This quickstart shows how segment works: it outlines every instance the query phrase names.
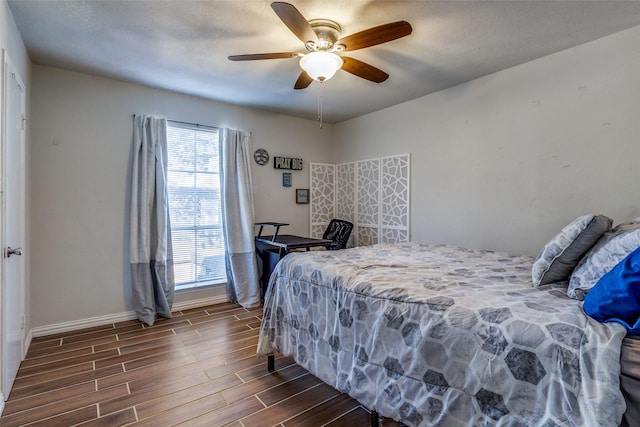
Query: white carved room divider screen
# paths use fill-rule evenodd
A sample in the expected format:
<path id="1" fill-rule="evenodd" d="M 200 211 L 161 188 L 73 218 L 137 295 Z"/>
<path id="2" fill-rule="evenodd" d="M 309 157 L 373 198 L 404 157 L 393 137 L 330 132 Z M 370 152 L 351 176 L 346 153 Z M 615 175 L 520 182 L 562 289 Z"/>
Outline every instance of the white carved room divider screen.
<path id="1" fill-rule="evenodd" d="M 400 155 L 340 164 L 336 165 L 315 163 L 310 163 L 310 237 L 320 238 L 332 217 L 352 221 L 354 225 L 350 246 L 369 245 L 381 242 L 404 242 L 410 240 L 410 154 Z"/>
<path id="2" fill-rule="evenodd" d="M 310 237 L 315 238 L 321 238 L 330 220 L 335 217 L 335 165 L 330 164 L 310 163 Z"/>

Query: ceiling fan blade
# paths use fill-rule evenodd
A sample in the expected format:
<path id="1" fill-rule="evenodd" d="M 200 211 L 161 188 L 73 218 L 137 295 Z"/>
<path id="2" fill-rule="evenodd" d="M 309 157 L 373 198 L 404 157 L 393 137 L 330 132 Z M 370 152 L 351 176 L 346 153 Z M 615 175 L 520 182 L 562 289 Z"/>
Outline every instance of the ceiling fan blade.
<path id="1" fill-rule="evenodd" d="M 228 57 L 229 60 L 234 61 L 262 60 L 269 59 L 281 59 L 292 58 L 298 56 L 298 52 L 281 52 L 279 53 L 267 53 L 253 54 L 233 55 Z"/>
<path id="2" fill-rule="evenodd" d="M 412 33 L 412 27 L 407 21 L 397 21 L 391 23 L 385 24 L 367 29 L 362 31 L 345 37 L 335 43 L 345 46 L 345 51 L 352 51 L 388 42 L 400 38 L 404 37 Z"/>
<path id="3" fill-rule="evenodd" d="M 274 2 L 270 5 L 277 15 L 296 37 L 297 37 L 304 43 L 311 41 L 317 41 L 317 35 L 302 14 L 291 4 L 284 2 Z"/>
<path id="4" fill-rule="evenodd" d="M 313 80 L 308 74 L 306 71 L 302 71 L 302 72 L 298 78 L 294 86 L 294 89 L 298 90 L 299 89 L 304 89 L 308 87 L 312 82 Z"/>
<path id="5" fill-rule="evenodd" d="M 385 72 L 373 66 L 359 60 L 349 57 L 341 56 L 344 62 L 342 68 L 345 71 L 362 78 L 376 83 L 380 83 L 388 79 L 389 75 Z"/>

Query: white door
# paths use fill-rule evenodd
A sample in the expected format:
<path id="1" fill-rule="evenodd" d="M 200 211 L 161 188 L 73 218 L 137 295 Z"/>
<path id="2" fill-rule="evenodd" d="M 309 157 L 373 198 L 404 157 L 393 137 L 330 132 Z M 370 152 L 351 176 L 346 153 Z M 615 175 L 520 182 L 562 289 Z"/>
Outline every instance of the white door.
<path id="1" fill-rule="evenodd" d="M 25 300 L 24 296 L 25 262 L 22 252 L 25 244 L 25 95 L 24 85 L 4 53 L 4 112 L 2 148 L 2 245 L 2 341 L 2 395 L 7 399 L 23 356 Z"/>

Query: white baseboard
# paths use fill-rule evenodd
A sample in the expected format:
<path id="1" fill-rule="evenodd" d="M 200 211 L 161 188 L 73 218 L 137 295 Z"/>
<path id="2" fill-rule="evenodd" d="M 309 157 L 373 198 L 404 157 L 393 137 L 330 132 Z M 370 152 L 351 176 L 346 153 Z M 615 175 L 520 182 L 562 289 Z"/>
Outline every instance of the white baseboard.
<path id="1" fill-rule="evenodd" d="M 23 359 L 25 358 L 31 343 L 33 336 L 32 330 L 30 330 L 24 340 L 23 347 L 23 356 L 22 354 Z"/>
<path id="2" fill-rule="evenodd" d="M 1 391 L 0 394 L 0 417 L 2 414 L 4 409 L 5 399 Z"/>
<path id="3" fill-rule="evenodd" d="M 134 311 L 101 316 L 100 316 L 72 321 L 36 327 L 32 328 L 31 332 L 33 337 L 39 337 L 86 328 L 135 319 L 136 315 Z"/>
<path id="4" fill-rule="evenodd" d="M 29 334 L 29 345 L 32 337 L 40 337 L 65 332 L 113 323 L 137 319 L 135 311 L 129 311 L 127 312 L 119 313 L 60 323 L 36 327 L 32 328 Z M 223 303 L 228 301 L 226 295 L 219 295 L 211 297 L 202 298 L 174 304 L 173 311 L 177 311 Z"/>
<path id="5" fill-rule="evenodd" d="M 187 310 L 189 309 L 224 303 L 229 301 L 226 294 L 223 294 L 210 297 L 197 299 L 173 304 L 173 311 L 183 310 Z"/>

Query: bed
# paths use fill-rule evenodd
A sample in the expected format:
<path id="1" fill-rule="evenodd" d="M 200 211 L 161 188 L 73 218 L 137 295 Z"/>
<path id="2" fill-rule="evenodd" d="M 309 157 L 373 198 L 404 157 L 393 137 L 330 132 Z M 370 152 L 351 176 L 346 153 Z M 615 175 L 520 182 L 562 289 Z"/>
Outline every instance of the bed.
<path id="1" fill-rule="evenodd" d="M 585 315 L 580 301 L 567 297 L 567 281 L 533 286 L 531 275 L 534 258 L 434 244 L 404 243 L 382 244 L 339 251 L 321 251 L 289 254 L 275 267 L 266 295 L 257 353 L 264 355 L 279 353 L 293 357 L 299 365 L 338 390 L 349 394 L 373 412 L 412 426 L 529 426 L 636 425 L 637 418 L 624 418 L 627 400 L 632 410 L 640 388 L 638 366 L 640 342 L 625 339 L 627 331 L 619 323 L 600 323 Z M 621 388 L 621 350 L 625 340 L 624 351 Z"/>

